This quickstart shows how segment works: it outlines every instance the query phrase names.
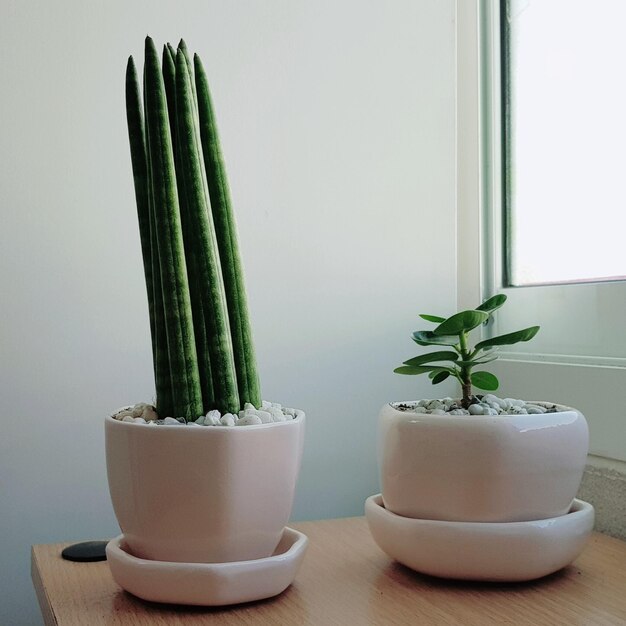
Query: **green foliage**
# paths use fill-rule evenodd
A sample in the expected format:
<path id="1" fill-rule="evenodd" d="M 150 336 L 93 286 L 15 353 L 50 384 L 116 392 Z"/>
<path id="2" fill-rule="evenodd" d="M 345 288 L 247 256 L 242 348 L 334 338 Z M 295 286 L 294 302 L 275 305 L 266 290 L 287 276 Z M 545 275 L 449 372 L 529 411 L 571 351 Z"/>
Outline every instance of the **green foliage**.
<path id="1" fill-rule="evenodd" d="M 227 183 L 206 76 L 197 55 L 192 61 L 182 39 L 176 51 L 169 43 L 164 48 L 161 64 L 152 38 L 146 37 L 143 99 L 133 59 L 129 59 L 126 80 L 126 98 L 130 145 L 149 307 L 158 412 L 163 416 L 170 415 L 194 419 L 212 409 L 236 413 L 247 401 L 259 407 L 261 402 L 235 224 L 227 191 Z"/>
<path id="2" fill-rule="evenodd" d="M 499 382 L 496 376 L 490 372 L 484 371 L 471 372 L 470 378 L 473 385 L 481 389 L 485 390 L 492 391 L 496 390 L 499 386 Z"/>
<path id="3" fill-rule="evenodd" d="M 534 326 L 522 330 L 488 339 L 480 342 L 476 345 L 476 349 L 483 350 L 490 347 L 505 345 L 512 345 L 521 342 L 526 342 L 533 338 L 539 330 L 540 326 Z"/>
<path id="4" fill-rule="evenodd" d="M 454 336 L 437 336 L 431 331 L 415 331 L 412 337 L 415 342 L 422 346 L 433 345 L 440 345 L 453 346 L 458 343 L 458 338 Z"/>
<path id="5" fill-rule="evenodd" d="M 492 313 L 503 305 L 506 301 L 507 297 L 502 294 L 496 294 L 477 307 L 477 310 L 484 311 Z"/>
<path id="6" fill-rule="evenodd" d="M 429 353 L 415 357 L 404 362 L 405 365 L 411 365 L 416 366 L 432 362 L 450 360 L 454 361 L 458 360 L 459 356 L 456 352 L 450 351 L 439 351 L 435 352 Z"/>
<path id="7" fill-rule="evenodd" d="M 468 345 L 469 333 L 489 320 L 492 314 L 506 302 L 506 295 L 498 294 L 490 298 L 474 309 L 459 312 L 448 318 L 432 315 L 420 314 L 421 319 L 438 324 L 434 330 L 421 330 L 413 332 L 412 339 L 420 346 L 450 346 L 454 350 L 441 350 L 420 355 L 403 362 L 394 372 L 405 375 L 416 375 L 427 374 L 434 385 L 440 383 L 453 375 L 461 384 L 463 396 L 462 404 L 466 409 L 473 401 L 472 386 L 489 391 L 496 391 L 500 385 L 496 375 L 486 371 L 473 371 L 476 366 L 494 361 L 498 358 L 494 353 L 498 346 L 509 345 L 529 341 L 539 332 L 539 325 L 480 341 L 473 348 Z M 439 362 L 448 362 L 441 366 Z"/>
<path id="8" fill-rule="evenodd" d="M 445 318 L 438 316 L 431 315 L 425 314 L 419 314 L 422 319 L 436 323 L 439 323 L 445 321 Z"/>
<path id="9" fill-rule="evenodd" d="M 441 336 L 458 335 L 463 332 L 469 332 L 483 323 L 488 319 L 489 315 L 488 313 L 476 310 L 466 310 L 458 313 L 445 320 L 434 329 L 434 335 Z"/>

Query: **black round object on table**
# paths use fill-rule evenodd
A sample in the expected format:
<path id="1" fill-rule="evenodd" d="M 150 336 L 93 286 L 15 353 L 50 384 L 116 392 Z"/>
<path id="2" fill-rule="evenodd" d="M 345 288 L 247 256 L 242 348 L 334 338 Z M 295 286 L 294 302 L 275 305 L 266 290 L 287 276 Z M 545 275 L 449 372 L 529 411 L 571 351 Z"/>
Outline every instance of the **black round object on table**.
<path id="1" fill-rule="evenodd" d="M 62 558 L 70 561 L 81 562 L 93 562 L 106 560 L 105 548 L 108 542 L 106 541 L 88 541 L 67 546 L 61 553 Z"/>

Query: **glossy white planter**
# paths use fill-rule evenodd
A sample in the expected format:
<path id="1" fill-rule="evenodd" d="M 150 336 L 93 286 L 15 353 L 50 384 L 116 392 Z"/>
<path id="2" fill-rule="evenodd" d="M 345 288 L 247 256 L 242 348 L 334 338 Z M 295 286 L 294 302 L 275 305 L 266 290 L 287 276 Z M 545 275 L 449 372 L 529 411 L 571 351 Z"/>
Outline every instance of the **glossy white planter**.
<path id="1" fill-rule="evenodd" d="M 162 603 L 219 606 L 254 601 L 274 596 L 285 590 L 292 582 L 304 558 L 308 541 L 305 535 L 287 527 L 284 532 L 273 556 L 253 560 L 222 563 L 189 563 L 167 562 L 140 559 L 129 553 L 123 535 L 110 541 L 106 549 L 107 558 L 113 578 L 123 589 L 145 600 Z"/>
<path id="2" fill-rule="evenodd" d="M 503 523 L 455 522 L 415 519 L 397 516 L 384 508 L 380 494 L 367 499 L 365 506 L 366 518 L 374 540 L 385 553 L 406 566 L 419 572 L 439 577 L 472 580 L 509 582 L 532 580 L 552 573 L 571 563 L 582 551 L 593 528 L 594 512 L 592 505 L 575 499 L 570 510 L 566 515 L 542 520 Z"/>
<path id="3" fill-rule="evenodd" d="M 221 563 L 266 558 L 274 553 L 290 516 L 303 448 L 305 416 L 300 410 L 293 421 L 237 427 L 148 426 L 118 421 L 108 416 L 105 422 L 107 473 L 113 506 L 128 547 L 134 556 L 148 560 L 191 563 Z"/>
<path id="4" fill-rule="evenodd" d="M 416 519 L 473 522 L 510 522 L 546 519 L 566 514 L 570 509 L 580 484 L 588 450 L 588 428 L 584 416 L 574 408 L 562 407 L 560 412 L 534 415 L 462 416 L 419 414 L 398 410 L 388 403 L 382 408 L 379 418 L 379 464 L 384 507 L 397 515 Z"/>

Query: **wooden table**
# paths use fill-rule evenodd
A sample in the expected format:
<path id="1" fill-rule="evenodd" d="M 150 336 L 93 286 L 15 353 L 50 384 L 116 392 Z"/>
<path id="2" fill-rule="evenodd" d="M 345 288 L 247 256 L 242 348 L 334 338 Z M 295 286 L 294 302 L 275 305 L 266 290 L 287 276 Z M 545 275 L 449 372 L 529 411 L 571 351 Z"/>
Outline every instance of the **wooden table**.
<path id="1" fill-rule="evenodd" d="M 390 560 L 373 542 L 363 517 L 292 524 L 310 538 L 308 553 L 293 585 L 277 598 L 228 608 L 197 608 L 155 604 L 142 601 L 123 591 L 113 582 L 106 563 L 74 563 L 61 560 L 60 553 L 65 544 L 36 545 L 32 551 L 32 577 L 46 625 L 88 626 L 125 624 L 154 626 L 212 624 L 349 626 L 372 625 L 526 625 L 626 625 L 626 543 L 600 534 L 594 534 L 584 552 L 574 564 L 555 574 L 535 582 L 510 584 L 465 583 L 440 580 L 418 574 Z"/>

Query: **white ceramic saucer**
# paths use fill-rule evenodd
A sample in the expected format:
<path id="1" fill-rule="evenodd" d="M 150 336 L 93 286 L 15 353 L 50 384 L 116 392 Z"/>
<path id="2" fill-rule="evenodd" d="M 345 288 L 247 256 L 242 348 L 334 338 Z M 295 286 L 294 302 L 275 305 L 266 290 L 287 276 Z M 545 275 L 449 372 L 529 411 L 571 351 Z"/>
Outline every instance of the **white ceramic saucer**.
<path id="1" fill-rule="evenodd" d="M 557 571 L 572 562 L 581 552 L 592 530 L 594 522 L 594 510 L 591 504 L 575 499 L 569 513 L 558 517 L 534 521 L 502 523 L 454 522 L 416 519 L 398 516 L 383 507 L 382 495 L 368 497 L 365 504 L 365 513 L 370 530 L 375 541 L 386 554 L 413 570 L 438 577 L 459 579 L 510 582 L 536 579 Z"/>
<path id="2" fill-rule="evenodd" d="M 145 560 L 134 556 L 128 552 L 122 535 L 110 541 L 106 549 L 107 557 L 113 578 L 123 589 L 145 600 L 164 603 L 210 606 L 218 606 L 248 602 L 267 598 L 280 594 L 292 583 L 304 557 L 308 541 L 305 535 L 286 526 L 280 542 L 272 556 L 254 560 L 223 563 L 185 563 Z"/>

